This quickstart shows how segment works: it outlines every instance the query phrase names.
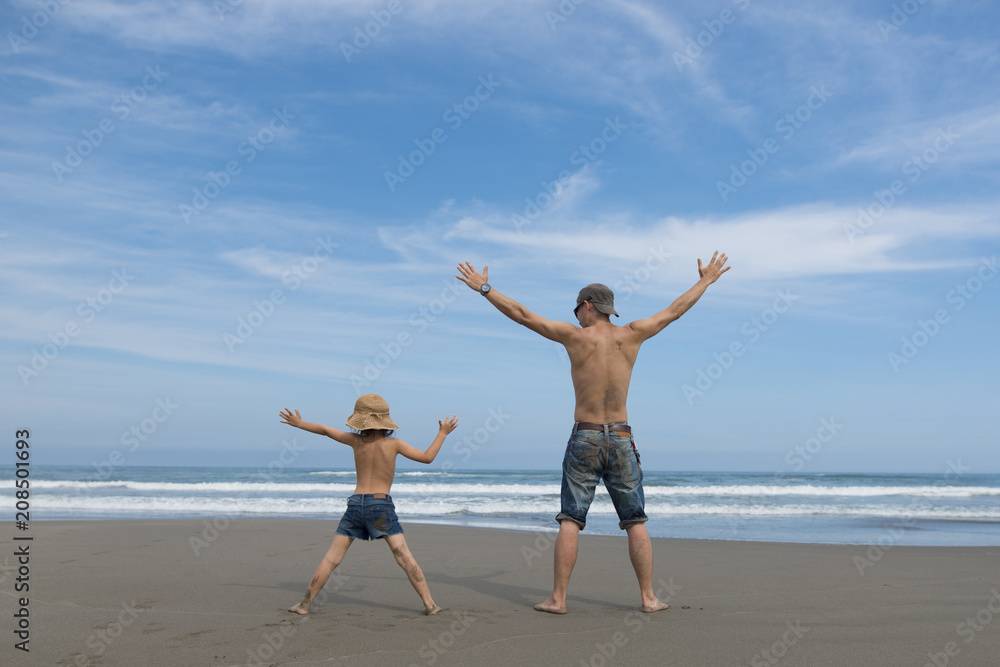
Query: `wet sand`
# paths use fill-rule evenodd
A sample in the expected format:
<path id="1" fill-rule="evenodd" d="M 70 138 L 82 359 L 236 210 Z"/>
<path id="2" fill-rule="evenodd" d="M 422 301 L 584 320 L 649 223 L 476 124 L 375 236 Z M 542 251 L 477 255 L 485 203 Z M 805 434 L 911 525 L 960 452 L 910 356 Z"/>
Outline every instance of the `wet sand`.
<path id="1" fill-rule="evenodd" d="M 335 521 L 280 519 L 234 519 L 206 529 L 204 520 L 36 521 L 31 524 L 31 543 L 7 541 L 0 599 L 6 628 L 14 628 L 21 595 L 29 598 L 30 654 L 14 649 L 18 637 L 4 631 L 0 662 L 5 665 L 556 665 L 909 665 L 993 665 L 1000 654 L 1000 547 L 936 547 L 821 545 L 654 539 L 655 586 L 673 608 L 653 615 L 643 615 L 624 537 L 583 536 L 564 617 L 545 614 L 531 608 L 550 594 L 553 534 L 403 524 L 411 550 L 422 567 L 436 602 L 447 609 L 435 618 L 422 615 L 423 606 L 383 542 L 355 542 L 307 617 L 290 614 L 333 536 Z M 15 594 L 15 545 L 30 544 L 30 592 Z"/>

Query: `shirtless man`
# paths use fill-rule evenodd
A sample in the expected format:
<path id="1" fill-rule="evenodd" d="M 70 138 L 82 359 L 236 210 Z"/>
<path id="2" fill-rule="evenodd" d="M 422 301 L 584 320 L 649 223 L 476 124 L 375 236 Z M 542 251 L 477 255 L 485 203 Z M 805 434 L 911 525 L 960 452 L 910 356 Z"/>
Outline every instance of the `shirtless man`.
<path id="1" fill-rule="evenodd" d="M 620 519 L 619 527 L 627 532 L 630 558 L 639 583 L 642 612 L 654 612 L 669 608 L 655 596 L 652 586 L 652 548 L 645 524 L 644 502 L 638 456 L 627 420 L 626 403 L 632 370 L 641 344 L 684 314 L 729 267 L 725 266 L 727 256 L 716 251 L 706 267 L 698 258 L 699 281 L 664 310 L 621 327 L 610 322 L 610 315 L 619 316 L 614 308 L 612 291 L 602 284 L 591 284 L 581 290 L 574 311 L 580 325 L 548 320 L 492 288 L 487 281 L 487 267 L 479 274 L 469 262 L 458 266 L 460 280 L 479 292 L 505 316 L 533 331 L 564 346 L 569 356 L 576 401 L 573 431 L 564 456 L 560 512 L 556 518 L 560 526 L 555 548 L 553 593 L 547 600 L 535 606 L 536 610 L 565 615 L 565 600 L 570 576 L 577 557 L 579 532 L 583 529 L 598 480 L 603 479 Z"/>
<path id="2" fill-rule="evenodd" d="M 353 448 L 357 479 L 354 495 L 349 497 L 347 510 L 338 526 L 333 542 L 314 574 L 303 599 L 287 611 L 305 615 L 315 597 L 327 582 L 332 572 L 340 563 L 354 539 L 385 539 L 399 565 L 422 600 L 427 615 L 434 615 L 442 610 L 432 599 L 421 569 L 408 549 L 389 491 L 394 477 L 396 456 L 400 455 L 421 463 L 430 464 L 438 453 L 447 435 L 457 427 L 457 417 L 446 416 L 444 421 L 439 420 L 439 432 L 426 451 L 421 451 L 401 440 L 387 437 L 398 427 L 390 417 L 387 402 L 376 394 L 367 394 L 358 398 L 354 412 L 345 424 L 358 432 L 346 432 L 320 424 L 304 422 L 298 412 L 285 409 L 279 413 L 283 423 L 331 438 Z"/>

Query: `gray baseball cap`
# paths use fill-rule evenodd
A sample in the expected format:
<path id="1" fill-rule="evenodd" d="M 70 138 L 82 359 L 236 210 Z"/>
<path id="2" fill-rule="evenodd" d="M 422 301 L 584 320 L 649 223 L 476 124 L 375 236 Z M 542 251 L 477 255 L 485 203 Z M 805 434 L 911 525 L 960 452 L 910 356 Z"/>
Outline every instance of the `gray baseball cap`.
<path id="1" fill-rule="evenodd" d="M 598 311 L 605 314 L 619 316 L 614 307 L 614 295 L 612 290 L 605 285 L 599 283 L 595 283 L 585 286 L 579 293 L 577 300 L 577 305 L 581 304 L 585 301 L 590 301 Z"/>

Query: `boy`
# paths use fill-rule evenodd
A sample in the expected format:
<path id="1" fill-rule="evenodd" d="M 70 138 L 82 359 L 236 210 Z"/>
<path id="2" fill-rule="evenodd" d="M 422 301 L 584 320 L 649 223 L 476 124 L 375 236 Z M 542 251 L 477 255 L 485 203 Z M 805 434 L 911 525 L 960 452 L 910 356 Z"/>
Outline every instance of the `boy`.
<path id="1" fill-rule="evenodd" d="M 396 516 L 393 502 L 389 494 L 395 471 L 395 456 L 400 454 L 414 461 L 430 464 L 437 455 L 447 435 L 457 427 L 457 416 L 439 420 L 439 432 L 428 449 L 422 452 L 401 440 L 388 437 L 399 426 L 390 418 L 388 403 L 377 394 L 365 394 L 356 401 L 354 412 L 345 424 L 357 433 L 346 432 L 319 424 L 304 422 L 296 409 L 294 414 L 286 408 L 279 413 L 283 423 L 331 438 L 354 449 L 357 484 L 330 548 L 315 572 L 303 599 L 287 611 L 305 615 L 315 597 L 327 582 L 334 568 L 338 566 L 354 539 L 385 539 L 398 563 L 423 602 L 427 616 L 436 614 L 442 609 L 434 603 L 421 570 L 409 550 Z"/>

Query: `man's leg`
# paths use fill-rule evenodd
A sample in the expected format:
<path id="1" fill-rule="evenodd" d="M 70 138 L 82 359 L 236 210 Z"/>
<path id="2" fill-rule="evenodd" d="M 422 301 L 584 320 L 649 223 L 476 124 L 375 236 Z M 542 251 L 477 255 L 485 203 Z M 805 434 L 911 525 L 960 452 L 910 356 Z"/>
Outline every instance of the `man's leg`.
<path id="1" fill-rule="evenodd" d="M 442 609 L 434 603 L 422 571 L 409 550 L 403 534 L 399 533 L 391 536 L 386 536 L 385 540 L 389 546 L 397 563 L 405 572 L 411 584 L 420 597 L 425 607 L 425 613 L 429 615 L 438 614 Z"/>
<path id="2" fill-rule="evenodd" d="M 306 594 L 298 604 L 288 609 L 288 611 L 304 615 L 308 613 L 308 609 L 315 597 L 327 582 L 332 572 L 341 562 L 347 550 L 354 539 L 341 534 L 336 534 L 330 548 L 317 568 L 310 583 Z"/>
<path id="3" fill-rule="evenodd" d="M 552 595 L 545 601 L 534 606 L 536 610 L 559 614 L 566 614 L 566 608 L 565 603 L 569 580 L 577 558 L 578 548 L 578 537 L 580 530 L 580 526 L 572 520 L 565 519 L 560 522 L 560 528 L 555 546 L 554 567 L 554 583 Z"/>
<path id="4" fill-rule="evenodd" d="M 659 601 L 654 592 L 652 586 L 653 559 L 651 541 L 644 523 L 636 523 L 626 527 L 628 538 L 630 559 L 639 583 L 642 601 L 642 611 L 649 613 L 666 609 L 670 606 Z"/>

